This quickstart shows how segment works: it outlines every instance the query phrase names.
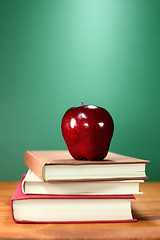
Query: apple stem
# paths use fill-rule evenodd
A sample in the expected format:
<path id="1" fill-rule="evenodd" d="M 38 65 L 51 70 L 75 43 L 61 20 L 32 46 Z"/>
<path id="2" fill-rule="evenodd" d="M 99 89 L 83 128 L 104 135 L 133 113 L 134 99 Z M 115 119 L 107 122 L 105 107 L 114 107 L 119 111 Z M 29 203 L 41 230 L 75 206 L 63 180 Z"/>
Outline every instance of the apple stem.
<path id="1" fill-rule="evenodd" d="M 82 101 L 81 100 L 80 103 L 83 107 L 84 105 Z"/>

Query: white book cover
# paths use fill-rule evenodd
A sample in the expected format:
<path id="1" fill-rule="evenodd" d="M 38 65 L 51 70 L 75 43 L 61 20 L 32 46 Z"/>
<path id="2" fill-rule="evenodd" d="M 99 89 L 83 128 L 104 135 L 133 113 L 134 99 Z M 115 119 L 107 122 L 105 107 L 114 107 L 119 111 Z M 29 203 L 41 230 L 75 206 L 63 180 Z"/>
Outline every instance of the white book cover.
<path id="1" fill-rule="evenodd" d="M 121 194 L 125 195 L 132 194 L 142 194 L 139 190 L 139 183 L 143 183 L 145 181 L 141 180 L 134 180 L 112 181 L 76 181 L 68 182 L 63 181 L 45 182 L 43 181 L 37 176 L 29 169 L 22 183 L 22 189 L 23 193 L 28 194 L 43 194 L 64 195 L 116 195 Z"/>

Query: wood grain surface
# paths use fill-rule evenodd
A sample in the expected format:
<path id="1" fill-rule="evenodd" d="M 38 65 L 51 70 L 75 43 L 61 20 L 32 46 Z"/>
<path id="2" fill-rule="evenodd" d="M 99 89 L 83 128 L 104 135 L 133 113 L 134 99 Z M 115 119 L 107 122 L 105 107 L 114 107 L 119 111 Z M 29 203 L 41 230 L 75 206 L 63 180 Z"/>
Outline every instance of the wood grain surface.
<path id="1" fill-rule="evenodd" d="M 160 183 L 144 183 L 140 185 L 140 189 L 144 194 L 139 196 L 137 195 L 135 200 L 132 201 L 132 206 L 134 217 L 138 219 L 138 222 L 132 223 L 112 223 L 78 224 L 15 224 L 11 217 L 10 206 L 10 199 L 12 195 L 18 184 L 17 182 L 0 182 L 0 239 L 67 239 L 135 239 L 139 239 L 148 240 L 155 239 L 160 240 Z"/>

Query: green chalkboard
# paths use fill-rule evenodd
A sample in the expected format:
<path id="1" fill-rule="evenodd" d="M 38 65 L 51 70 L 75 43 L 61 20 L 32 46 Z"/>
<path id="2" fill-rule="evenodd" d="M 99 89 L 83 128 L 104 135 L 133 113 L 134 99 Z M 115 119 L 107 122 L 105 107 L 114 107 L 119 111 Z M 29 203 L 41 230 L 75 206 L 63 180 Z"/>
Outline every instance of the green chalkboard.
<path id="1" fill-rule="evenodd" d="M 34 0 L 30 1 L 22 0 L 0 0 L 0 7 L 0 130 L 0 180 L 19 180 L 22 174 L 27 171 L 23 161 L 25 150 L 50 150 L 67 149 L 60 130 L 62 116 L 67 109 L 73 106 L 78 106 L 80 101 L 89 104 L 101 106 L 107 109 L 113 117 L 115 125 L 115 130 L 110 149 L 114 152 L 144 159 L 148 159 L 152 162 L 147 168 L 147 174 L 151 182 L 160 180 L 159 170 L 160 166 L 159 152 L 160 120 L 160 74 L 159 70 L 160 44 L 160 1 L 152 0 L 59 0 Z"/>

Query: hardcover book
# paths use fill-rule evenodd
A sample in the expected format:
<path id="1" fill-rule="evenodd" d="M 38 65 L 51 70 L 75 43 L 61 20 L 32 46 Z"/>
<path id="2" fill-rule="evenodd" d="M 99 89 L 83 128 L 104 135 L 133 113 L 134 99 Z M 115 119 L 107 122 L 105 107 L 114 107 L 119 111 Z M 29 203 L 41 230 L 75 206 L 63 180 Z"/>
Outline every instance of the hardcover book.
<path id="1" fill-rule="evenodd" d="M 139 191 L 139 183 L 143 183 L 145 181 L 143 180 L 135 180 L 113 181 L 71 181 L 67 182 L 61 181 L 45 182 L 42 180 L 37 176 L 29 169 L 22 183 L 22 189 L 23 193 L 28 194 L 44 194 L 65 195 L 114 195 L 121 194 L 125 195 L 132 194 L 141 194 L 143 193 Z"/>
<path id="2" fill-rule="evenodd" d="M 38 177 L 44 181 L 91 181 L 95 180 L 100 181 L 131 180 L 140 180 L 147 179 L 145 172 L 145 164 L 151 163 L 149 161 L 130 157 L 125 156 L 109 152 L 107 156 L 104 160 L 98 161 L 76 160 L 72 158 L 68 151 L 26 151 L 24 161 L 26 166 L 34 172 Z"/>
<path id="3" fill-rule="evenodd" d="M 65 223 L 98 222 L 125 222 L 136 221 L 136 219 L 133 219 L 131 211 L 131 199 L 135 199 L 134 195 L 84 195 L 56 195 L 25 195 L 22 191 L 22 183 L 24 175 L 11 199 L 11 206 L 12 216 L 15 222 L 26 223 Z"/>

